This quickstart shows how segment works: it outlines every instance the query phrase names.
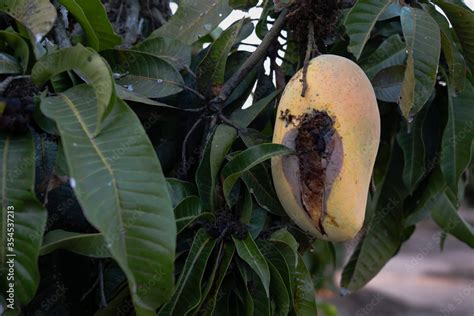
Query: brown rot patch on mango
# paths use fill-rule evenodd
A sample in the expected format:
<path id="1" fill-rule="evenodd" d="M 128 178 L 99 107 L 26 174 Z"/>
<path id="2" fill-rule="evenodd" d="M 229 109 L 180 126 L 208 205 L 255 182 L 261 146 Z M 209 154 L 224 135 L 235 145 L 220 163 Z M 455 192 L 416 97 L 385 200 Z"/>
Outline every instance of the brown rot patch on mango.
<path id="1" fill-rule="evenodd" d="M 297 154 L 299 175 L 301 204 L 311 218 L 316 228 L 324 235 L 323 221 L 327 215 L 327 199 L 331 192 L 331 188 L 341 169 L 343 158 L 343 153 L 342 142 L 334 127 L 335 121 L 325 112 L 319 111 L 313 110 L 302 115 L 298 119 L 299 123 L 295 140 L 295 149 Z"/>

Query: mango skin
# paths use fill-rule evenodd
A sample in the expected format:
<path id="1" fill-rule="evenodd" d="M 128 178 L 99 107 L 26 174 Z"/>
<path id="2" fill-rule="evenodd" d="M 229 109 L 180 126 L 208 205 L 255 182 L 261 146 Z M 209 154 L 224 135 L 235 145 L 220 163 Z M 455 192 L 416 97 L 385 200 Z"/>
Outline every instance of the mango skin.
<path id="1" fill-rule="evenodd" d="M 277 195 L 290 218 L 303 230 L 317 238 L 337 242 L 352 239 L 360 230 L 363 225 L 370 181 L 378 149 L 380 136 L 380 117 L 374 90 L 369 80 L 361 68 L 349 59 L 334 55 L 322 55 L 310 61 L 307 73 L 308 88 L 304 97 L 301 96 L 302 88 L 302 70 L 296 73 L 287 85 L 279 103 L 273 138 L 273 142 L 293 147 L 291 134 L 297 134 L 297 126 L 282 119 L 281 114 L 288 110 L 291 115 L 297 117 L 312 110 L 325 111 L 334 121 L 334 128 L 342 142 L 342 163 L 326 199 L 326 214 L 322 218 L 321 224 L 324 229 L 325 235 L 314 225 L 314 221 L 302 206 L 301 200 L 298 164 L 298 157 L 272 157 L 272 174 Z"/>

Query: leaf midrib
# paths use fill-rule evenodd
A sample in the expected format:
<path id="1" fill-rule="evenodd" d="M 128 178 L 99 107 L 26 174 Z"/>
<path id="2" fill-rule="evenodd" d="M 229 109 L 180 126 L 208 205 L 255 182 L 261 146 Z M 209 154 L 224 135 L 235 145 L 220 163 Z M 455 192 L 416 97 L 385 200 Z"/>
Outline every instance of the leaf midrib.
<path id="1" fill-rule="evenodd" d="M 114 196 L 117 202 L 117 206 L 121 208 L 121 204 L 120 199 L 118 195 L 118 189 L 115 175 L 111 167 L 103 155 L 101 151 L 94 140 L 95 139 L 93 135 L 89 130 L 83 120 L 81 115 L 74 105 L 70 98 L 64 94 L 59 94 L 71 110 L 77 119 L 92 146 L 101 160 L 105 167 L 112 178 L 111 183 L 112 181 L 112 186 L 114 190 Z M 120 211 L 117 212 L 121 227 L 124 227 L 122 215 Z M 123 243 L 123 249 L 126 249 L 125 242 L 122 235 L 120 234 L 121 238 L 119 238 Z M 128 267 L 128 260 L 126 260 L 127 265 Z M 103 237 L 106 237 L 105 233 Z"/>

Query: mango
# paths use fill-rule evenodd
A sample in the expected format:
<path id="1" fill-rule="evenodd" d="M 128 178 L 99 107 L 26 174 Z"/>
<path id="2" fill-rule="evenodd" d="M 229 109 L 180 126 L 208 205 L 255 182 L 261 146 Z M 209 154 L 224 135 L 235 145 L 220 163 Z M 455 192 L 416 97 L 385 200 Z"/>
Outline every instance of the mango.
<path id="1" fill-rule="evenodd" d="M 295 154 L 272 158 L 272 174 L 277 195 L 289 217 L 303 230 L 317 238 L 337 242 L 343 241 L 353 238 L 363 226 L 370 182 L 380 140 L 380 117 L 374 90 L 369 80 L 361 68 L 349 59 L 333 55 L 321 55 L 311 60 L 308 67 L 306 80 L 308 87 L 304 96 L 302 96 L 302 70 L 296 73 L 287 85 L 279 102 L 272 143 L 282 144 L 295 150 Z"/>

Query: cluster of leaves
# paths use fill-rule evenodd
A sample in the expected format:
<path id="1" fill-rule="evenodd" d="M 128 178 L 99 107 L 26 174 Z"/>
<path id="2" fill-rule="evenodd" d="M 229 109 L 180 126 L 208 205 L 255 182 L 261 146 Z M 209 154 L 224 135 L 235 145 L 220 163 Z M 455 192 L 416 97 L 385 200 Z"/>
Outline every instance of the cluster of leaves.
<path id="1" fill-rule="evenodd" d="M 276 100 L 284 83 L 303 65 L 298 39 L 289 29 L 281 66 L 277 62 L 279 45 L 268 26 L 282 20 L 272 1 L 263 1 L 261 17 L 256 25 L 244 18 L 223 30 L 217 26 L 235 9 L 246 10 L 258 5 L 254 0 L 180 0 L 177 12 L 163 25 L 126 49 L 107 17 L 107 11 L 99 0 L 58 0 L 63 19 L 81 29 L 73 47 L 59 41 L 68 30 L 58 22 L 57 9 L 47 0 L 13 0 L 0 2 L 0 24 L 6 26 L 0 33 L 0 74 L 4 80 L 0 89 L 9 91 L 14 83 L 28 85 L 33 81 L 43 92 L 34 96 L 35 110 L 22 134 L 2 127 L 0 146 L 2 207 L 0 307 L 5 310 L 13 297 L 7 292 L 8 255 L 15 252 L 15 310 L 6 309 L 9 314 L 42 312 L 64 314 L 79 310 L 83 314 L 196 315 L 316 315 L 315 286 L 327 286 L 319 281 L 336 250 L 332 244 L 311 240 L 287 218 L 272 186 L 269 158 L 293 152 L 287 148 L 271 142 Z M 431 216 L 442 229 L 474 248 L 474 231 L 456 212 L 463 197 L 466 179 L 463 175 L 471 160 L 474 129 L 474 112 L 468 105 L 474 98 L 471 70 L 474 62 L 474 13 L 460 1 L 419 1 L 407 7 L 391 1 L 360 0 L 340 17 L 340 36 L 325 42 L 327 52 L 356 59 L 374 84 L 382 117 L 383 134 L 374 174 L 375 193 L 370 195 L 366 222 L 354 252 L 343 273 L 342 286 L 351 292 L 365 285 L 399 249 L 419 221 Z M 260 56 L 239 49 L 240 44 L 254 31 L 270 49 Z M 16 212 L 14 236 L 7 228 L 7 212 L 12 206 Z M 22 105 L 8 97 L 0 103 L 2 110 Z M 266 73 L 262 63 L 267 56 L 271 62 L 271 74 Z M 253 106 L 241 108 L 252 95 Z"/>

